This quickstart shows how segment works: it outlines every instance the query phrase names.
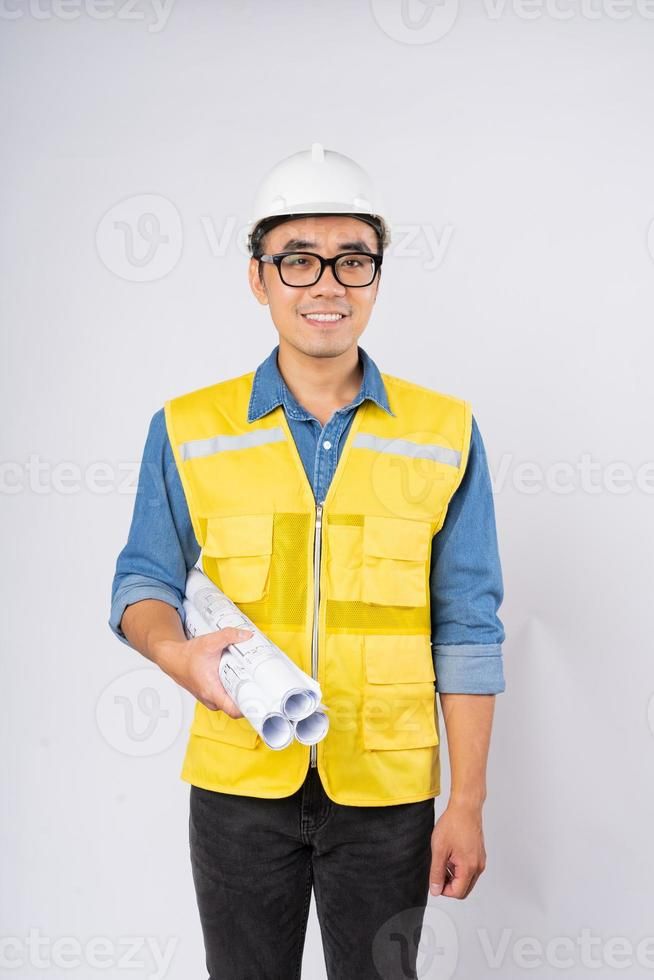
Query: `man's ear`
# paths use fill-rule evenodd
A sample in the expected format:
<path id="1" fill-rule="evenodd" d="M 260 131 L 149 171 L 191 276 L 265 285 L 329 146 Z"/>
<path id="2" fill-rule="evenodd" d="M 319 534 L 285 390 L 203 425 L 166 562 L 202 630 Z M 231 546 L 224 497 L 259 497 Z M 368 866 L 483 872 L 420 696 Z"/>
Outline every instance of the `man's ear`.
<path id="1" fill-rule="evenodd" d="M 251 258 L 248 267 L 248 278 L 251 290 L 259 303 L 263 305 L 268 305 L 268 298 L 266 286 L 263 277 L 263 273 L 262 264 L 256 258 Z"/>

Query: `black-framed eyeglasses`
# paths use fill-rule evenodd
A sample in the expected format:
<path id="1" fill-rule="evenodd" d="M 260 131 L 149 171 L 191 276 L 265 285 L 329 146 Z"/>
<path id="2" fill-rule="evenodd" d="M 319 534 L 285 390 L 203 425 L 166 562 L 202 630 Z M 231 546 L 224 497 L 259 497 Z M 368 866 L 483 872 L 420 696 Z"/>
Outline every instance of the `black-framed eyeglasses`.
<path id="1" fill-rule="evenodd" d="M 326 266 L 330 266 L 335 277 L 340 284 L 347 287 L 360 288 L 371 284 L 382 263 L 383 254 L 363 252 L 343 252 L 331 258 L 325 258 L 317 253 L 298 251 L 272 254 L 264 254 L 259 257 L 260 261 L 275 264 L 283 284 L 293 287 L 306 287 L 317 283 L 321 277 Z"/>

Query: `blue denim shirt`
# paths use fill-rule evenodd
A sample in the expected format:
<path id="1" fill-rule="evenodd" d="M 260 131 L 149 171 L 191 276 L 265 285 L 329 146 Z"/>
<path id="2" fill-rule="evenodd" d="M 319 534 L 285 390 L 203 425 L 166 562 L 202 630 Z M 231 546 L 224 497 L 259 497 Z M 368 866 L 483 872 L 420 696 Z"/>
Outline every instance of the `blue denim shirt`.
<path id="1" fill-rule="evenodd" d="M 463 480 L 452 498 L 441 530 L 433 539 L 430 576 L 432 639 L 437 690 L 442 693 L 495 694 L 505 690 L 502 649 L 505 633 L 497 613 L 504 596 L 490 477 L 480 430 L 473 415 L 470 453 Z M 201 550 L 193 531 L 188 508 L 168 437 L 163 408 L 155 413 L 150 423 L 139 474 L 137 493 L 127 543 L 118 556 L 113 583 L 109 625 L 117 637 L 128 643 L 118 624 L 127 605 L 148 598 L 163 600 L 174 606 L 184 620 L 182 604 L 187 572 L 198 560 Z M 336 410 L 324 426 L 299 404 L 286 385 L 277 365 L 277 345 L 255 371 L 247 420 L 253 421 L 282 405 L 317 502 L 326 496 L 357 407 L 367 398 L 392 415 L 382 377 L 372 358 L 359 346 L 363 377 L 359 392 L 349 404 Z"/>

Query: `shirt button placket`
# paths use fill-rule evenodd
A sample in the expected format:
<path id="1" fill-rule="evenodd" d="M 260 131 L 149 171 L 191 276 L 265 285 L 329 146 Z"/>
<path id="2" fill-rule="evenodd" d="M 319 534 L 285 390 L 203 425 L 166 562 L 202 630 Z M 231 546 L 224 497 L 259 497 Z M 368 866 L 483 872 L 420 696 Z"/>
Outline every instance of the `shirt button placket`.
<path id="1" fill-rule="evenodd" d="M 334 468 L 333 459 L 335 454 L 332 452 L 333 440 L 329 438 L 332 428 L 336 421 L 335 418 L 324 428 L 320 436 L 319 449 L 320 458 L 319 463 L 319 470 L 323 487 L 323 493 L 322 500 L 326 495 L 333 476 Z"/>

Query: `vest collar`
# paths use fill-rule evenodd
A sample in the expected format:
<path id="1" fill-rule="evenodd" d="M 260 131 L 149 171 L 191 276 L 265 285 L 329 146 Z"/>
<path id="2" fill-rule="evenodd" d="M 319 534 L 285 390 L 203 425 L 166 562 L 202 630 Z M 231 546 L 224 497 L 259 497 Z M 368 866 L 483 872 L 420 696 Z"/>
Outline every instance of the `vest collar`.
<path id="1" fill-rule="evenodd" d="M 248 409 L 248 422 L 252 422 L 262 417 L 281 405 L 289 417 L 300 420 L 307 420 L 313 417 L 308 411 L 301 406 L 288 388 L 279 370 L 277 360 L 278 344 L 258 367 L 255 373 Z M 363 379 L 358 393 L 349 405 L 336 411 L 358 406 L 367 399 L 374 402 L 391 416 L 396 415 L 389 406 L 387 392 L 380 373 L 375 363 L 363 348 L 358 346 L 359 359 L 363 367 Z"/>

